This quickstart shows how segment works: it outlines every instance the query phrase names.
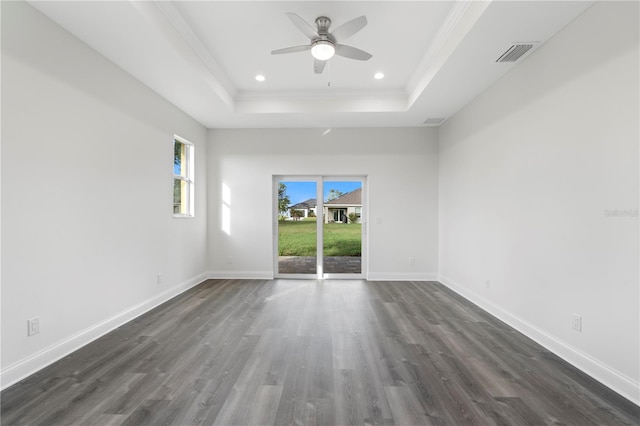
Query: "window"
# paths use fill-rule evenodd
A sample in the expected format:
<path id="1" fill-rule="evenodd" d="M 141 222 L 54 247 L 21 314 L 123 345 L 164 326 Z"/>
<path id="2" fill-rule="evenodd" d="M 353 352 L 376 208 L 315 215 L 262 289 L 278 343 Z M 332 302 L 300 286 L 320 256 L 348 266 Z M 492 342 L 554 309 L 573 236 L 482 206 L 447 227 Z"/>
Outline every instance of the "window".
<path id="1" fill-rule="evenodd" d="M 174 216 L 185 217 L 192 217 L 194 214 L 194 157 L 194 147 L 191 143 L 176 136 L 174 138 L 174 162 L 173 169 L 174 181 L 173 212 Z"/>

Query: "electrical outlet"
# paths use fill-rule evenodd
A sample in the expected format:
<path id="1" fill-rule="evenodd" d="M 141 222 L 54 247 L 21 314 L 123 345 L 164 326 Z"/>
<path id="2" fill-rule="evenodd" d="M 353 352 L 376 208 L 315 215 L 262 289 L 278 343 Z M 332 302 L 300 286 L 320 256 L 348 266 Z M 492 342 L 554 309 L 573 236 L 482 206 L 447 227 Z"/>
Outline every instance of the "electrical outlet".
<path id="1" fill-rule="evenodd" d="M 39 318 L 33 318 L 29 320 L 27 320 L 27 327 L 28 325 L 27 333 L 28 337 L 39 333 L 40 327 L 39 322 Z"/>
<path id="2" fill-rule="evenodd" d="M 162 282 L 162 273 L 158 273 L 157 276 L 157 284 L 161 284 Z"/>
<path id="3" fill-rule="evenodd" d="M 415 258 L 410 258 L 409 263 L 410 266 L 415 266 L 416 260 Z"/>
<path id="4" fill-rule="evenodd" d="M 491 287 L 491 281 L 489 280 L 488 279 L 485 283 L 485 288 L 490 289 Z"/>
<path id="5" fill-rule="evenodd" d="M 579 315 L 574 314 L 572 317 L 572 329 L 576 331 L 581 332 L 582 330 L 582 317 Z"/>

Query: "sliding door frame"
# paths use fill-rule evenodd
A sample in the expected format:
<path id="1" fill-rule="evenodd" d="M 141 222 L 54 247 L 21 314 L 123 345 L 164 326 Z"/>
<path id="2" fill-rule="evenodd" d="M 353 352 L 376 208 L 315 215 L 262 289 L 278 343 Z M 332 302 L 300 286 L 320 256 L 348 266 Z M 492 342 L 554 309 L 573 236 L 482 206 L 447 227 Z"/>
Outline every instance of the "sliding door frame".
<path id="1" fill-rule="evenodd" d="M 330 184 L 330 182 L 360 182 L 362 190 L 362 202 L 360 222 L 361 224 L 361 236 L 360 273 L 353 274 L 343 273 L 323 273 L 322 278 L 327 279 L 366 279 L 366 268 L 367 264 L 366 260 L 366 256 L 368 244 L 367 239 L 367 222 L 366 218 L 368 213 L 367 196 L 367 178 L 363 175 L 326 175 L 322 177 L 322 189 L 324 195 L 324 188 L 325 184 Z M 324 263 L 324 240 L 323 242 L 320 263 Z M 321 234 L 324 236 L 324 220 L 320 221 Z M 323 208 L 324 213 L 324 198 L 322 195 Z"/>
<path id="2" fill-rule="evenodd" d="M 368 246 L 367 235 L 368 198 L 367 177 L 363 175 L 273 175 L 272 189 L 273 193 L 273 209 L 272 213 L 274 276 L 278 278 L 305 279 L 366 279 Z M 315 182 L 317 206 L 316 211 L 316 274 L 279 274 L 279 253 L 278 246 L 279 240 L 278 229 L 279 225 L 278 184 L 283 181 Z M 326 182 L 339 182 L 342 181 L 360 181 L 362 186 L 362 205 L 360 222 L 362 226 L 361 237 L 361 268 L 359 274 L 327 274 L 323 272 L 324 254 L 324 186 Z"/>

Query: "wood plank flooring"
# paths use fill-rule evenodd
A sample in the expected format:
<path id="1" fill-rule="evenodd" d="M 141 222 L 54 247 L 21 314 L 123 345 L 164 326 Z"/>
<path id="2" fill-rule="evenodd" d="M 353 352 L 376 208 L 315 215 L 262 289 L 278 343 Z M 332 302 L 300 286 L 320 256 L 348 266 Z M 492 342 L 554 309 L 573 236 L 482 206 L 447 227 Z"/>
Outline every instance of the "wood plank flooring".
<path id="1" fill-rule="evenodd" d="M 290 280 L 209 280 L 4 391 L 1 396 L 2 425 L 388 425 L 532 425 L 555 424 L 578 425 L 638 425 L 640 409 L 436 282 L 393 282 Z"/>

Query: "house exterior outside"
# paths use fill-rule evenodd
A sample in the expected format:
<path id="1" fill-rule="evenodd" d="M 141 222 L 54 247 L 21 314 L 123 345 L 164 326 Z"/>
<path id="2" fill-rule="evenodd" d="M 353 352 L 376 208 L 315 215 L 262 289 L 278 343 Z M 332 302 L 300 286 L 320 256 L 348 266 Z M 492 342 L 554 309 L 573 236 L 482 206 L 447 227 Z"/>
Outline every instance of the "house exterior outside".
<path id="1" fill-rule="evenodd" d="M 325 223 L 348 223 L 348 216 L 351 212 L 356 214 L 359 222 L 362 214 L 362 187 L 333 199 L 324 203 L 324 213 L 323 215 Z"/>
<path id="2" fill-rule="evenodd" d="M 302 213 L 301 218 L 305 218 L 309 217 L 309 213 L 312 212 L 317 216 L 317 199 L 313 198 L 296 204 L 290 207 L 287 213 L 288 216 L 291 217 L 291 210 L 296 210 Z"/>

